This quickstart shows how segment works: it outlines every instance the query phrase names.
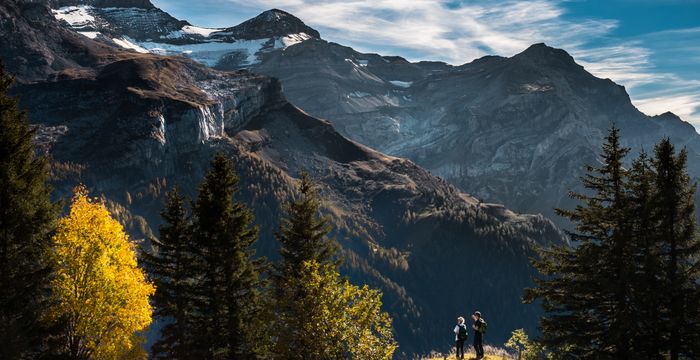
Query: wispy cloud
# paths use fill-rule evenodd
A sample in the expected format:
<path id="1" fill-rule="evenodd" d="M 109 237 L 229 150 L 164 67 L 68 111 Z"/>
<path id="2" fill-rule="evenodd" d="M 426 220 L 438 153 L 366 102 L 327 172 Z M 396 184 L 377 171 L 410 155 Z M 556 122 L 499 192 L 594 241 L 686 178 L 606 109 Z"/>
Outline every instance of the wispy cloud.
<path id="1" fill-rule="evenodd" d="M 695 68 L 700 58 L 700 28 L 664 31 L 633 38 L 618 39 L 611 34 L 620 25 L 618 20 L 567 16 L 564 0 L 503 1 L 487 0 L 476 1 L 452 0 L 224 0 L 241 12 L 256 12 L 272 8 L 280 8 L 292 13 L 319 30 L 324 38 L 367 52 L 379 52 L 386 55 L 402 55 L 410 60 L 440 60 L 455 64 L 461 64 L 485 55 L 511 56 L 538 42 L 565 49 L 583 66 L 597 76 L 610 79 L 626 87 L 635 103 L 642 111 L 653 114 L 670 110 L 700 127 L 700 89 L 694 81 L 700 81 L 700 75 Z M 179 2 L 182 0 L 157 0 L 161 2 Z"/>
<path id="2" fill-rule="evenodd" d="M 509 56 L 521 51 L 533 43 L 545 41 L 553 45 L 571 49 L 580 46 L 583 39 L 603 36 L 617 25 L 616 20 L 594 19 L 575 21 L 562 20 L 564 11 L 557 2 L 542 0 L 524 2 L 516 1 L 458 4 L 449 1 L 431 0 L 360 0 L 346 1 L 282 0 L 228 0 L 239 5 L 263 8 L 279 7 L 291 12 L 309 24 L 320 29 L 325 37 L 338 42 L 350 43 L 361 50 L 373 50 L 382 45 L 406 50 L 410 53 L 421 54 L 414 57 L 408 56 L 412 60 L 422 60 L 426 58 L 460 64 L 488 54 Z"/>

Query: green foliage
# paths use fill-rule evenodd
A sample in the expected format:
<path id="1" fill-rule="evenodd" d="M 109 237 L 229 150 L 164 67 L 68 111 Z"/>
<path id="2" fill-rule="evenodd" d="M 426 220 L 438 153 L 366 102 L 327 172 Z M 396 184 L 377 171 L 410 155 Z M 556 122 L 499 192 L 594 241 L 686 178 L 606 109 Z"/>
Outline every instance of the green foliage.
<path id="1" fill-rule="evenodd" d="M 554 349 L 567 347 L 570 355 L 586 358 L 598 358 L 602 356 L 625 358 L 630 345 L 626 332 L 633 323 L 629 301 L 629 281 L 631 277 L 628 236 L 629 226 L 625 212 L 627 201 L 625 192 L 627 172 L 623 167 L 623 158 L 629 150 L 621 147 L 618 130 L 613 127 L 606 139 L 601 156 L 602 162 L 601 167 L 588 166 L 582 181 L 589 194 L 571 194 L 582 203 L 573 210 L 557 210 L 562 215 L 569 218 L 576 227 L 576 231 L 567 233 L 576 244 L 576 248 L 554 247 L 542 251 L 542 258 L 533 264 L 544 277 L 536 280 L 537 288 L 527 290 L 526 297 L 529 301 L 540 297 L 547 315 L 540 320 L 543 333 L 542 343 Z"/>
<path id="2" fill-rule="evenodd" d="M 264 351 L 265 334 L 261 334 L 263 314 L 263 304 L 260 292 L 265 286 L 260 274 L 265 270 L 265 260 L 261 258 L 255 259 L 255 252 L 253 246 L 258 236 L 257 227 L 253 226 L 253 214 L 243 203 L 234 201 L 239 180 L 235 174 L 231 162 L 221 153 L 217 153 L 212 162 L 211 168 L 200 186 L 198 198 L 193 207 L 192 233 L 199 257 L 197 267 L 198 274 L 197 291 L 199 295 L 197 342 L 209 353 L 207 357 L 226 359 L 237 359 L 252 358 Z"/>
<path id="3" fill-rule="evenodd" d="M 281 263 L 277 264 L 274 276 L 276 323 L 273 330 L 277 340 L 275 347 L 276 355 L 284 359 L 390 359 L 396 347 L 388 314 L 381 311 L 381 293 L 366 286 L 360 288 L 339 277 L 336 258 L 337 244 L 327 235 L 331 229 L 327 219 L 319 214 L 320 200 L 308 175 L 302 172 L 297 198 L 287 205 L 287 212 L 276 235 L 281 244 Z"/>
<path id="4" fill-rule="evenodd" d="M 282 218 L 279 228 L 275 235 L 281 245 L 280 252 L 283 260 L 276 271 L 284 277 L 293 277 L 298 275 L 304 262 L 313 260 L 321 264 L 332 262 L 338 246 L 335 241 L 327 236 L 331 229 L 328 218 L 319 216 L 320 206 L 320 201 L 312 180 L 306 172 L 302 172 L 297 197 L 286 205 L 286 216 Z"/>
<path id="5" fill-rule="evenodd" d="M 284 289 L 289 290 L 287 295 L 296 299 L 290 306 L 292 310 L 279 315 L 278 328 L 283 330 L 278 333 L 277 354 L 284 359 L 391 359 L 396 348 L 389 315 L 381 310 L 381 293 L 366 286 L 358 287 L 351 284 L 346 279 L 342 279 L 333 265 L 319 263 L 313 260 L 303 263 L 298 277 L 286 279 Z M 305 314 L 300 317 L 293 314 Z"/>
<path id="6" fill-rule="evenodd" d="M 663 289 L 657 317 L 661 320 L 660 325 L 667 336 L 663 337 L 663 347 L 669 350 L 671 359 L 677 359 L 681 356 L 699 355 L 700 325 L 700 302 L 698 302 L 700 291 L 700 241 L 696 235 L 697 231 L 694 210 L 694 197 L 697 187 L 691 184 L 686 170 L 687 162 L 687 150 L 676 153 L 673 145 L 667 137 L 655 147 L 655 158 L 652 162 L 655 178 L 654 184 L 655 190 L 652 202 L 654 214 L 652 215 L 657 225 L 655 235 L 660 250 L 661 268 L 659 272 L 660 278 L 658 282 L 659 289 Z"/>
<path id="7" fill-rule="evenodd" d="M 542 346 L 537 341 L 532 341 L 523 329 L 518 329 L 513 331 L 511 336 L 504 346 L 515 351 L 518 360 L 530 360 L 549 359 L 550 357 L 546 355 Z"/>
<path id="8" fill-rule="evenodd" d="M 630 332 L 635 334 L 632 345 L 637 355 L 644 358 L 654 358 L 658 356 L 659 350 L 658 342 L 664 338 L 664 331 L 659 319 L 659 307 L 664 291 L 658 281 L 662 267 L 661 260 L 661 247 L 658 238 L 655 234 L 656 228 L 654 216 L 654 172 L 647 154 L 643 151 L 632 165 L 630 170 L 628 190 L 629 201 L 628 216 L 631 222 L 632 231 L 631 236 L 635 241 L 635 250 L 632 254 L 632 262 L 639 265 L 635 267 L 631 285 L 633 289 L 631 302 L 635 305 L 635 315 L 637 322 Z"/>
<path id="9" fill-rule="evenodd" d="M 557 358 L 626 359 L 692 356 L 697 353 L 700 330 L 700 296 L 700 243 L 697 238 L 693 202 L 695 191 L 687 174 L 685 150 L 677 154 L 667 138 L 656 146 L 654 159 L 650 161 L 643 151 L 628 171 L 622 166 L 627 150 L 621 147 L 617 129 L 613 128 L 607 138 L 601 155 L 602 165 L 597 168 L 588 166 L 588 173 L 582 180 L 588 193 L 571 195 L 582 202 L 573 210 L 557 210 L 576 224 L 576 231 L 569 233 L 576 247 L 554 247 L 541 250 L 541 258 L 533 263 L 542 276 L 536 280 L 537 288 L 526 290 L 526 301 L 541 299 L 546 314 L 539 323 L 543 332 L 541 341 Z"/>
<path id="10" fill-rule="evenodd" d="M 0 348 L 0 359 L 16 359 L 34 356 L 40 350 L 47 333 L 38 318 L 39 311 L 44 305 L 49 269 L 46 255 L 50 242 L 50 233 L 54 227 L 59 207 L 50 201 L 50 188 L 47 184 L 48 174 L 48 161 L 44 156 L 38 155 L 33 142 L 34 131 L 30 128 L 27 115 L 17 110 L 17 99 L 7 95 L 14 79 L 4 72 L 4 67 L 0 65 L 0 335 L 3 344 Z"/>
<path id="11" fill-rule="evenodd" d="M 152 251 L 143 253 L 142 258 L 156 287 L 156 292 L 154 297 L 155 315 L 166 323 L 161 330 L 161 337 L 152 347 L 153 358 L 174 359 L 188 359 L 202 355 L 193 345 L 192 335 L 196 297 L 194 283 L 194 274 L 196 255 L 192 242 L 191 231 L 191 223 L 186 210 L 183 199 L 176 187 L 167 194 L 165 207 L 161 213 L 164 223 L 160 228 L 160 239 L 151 238 Z"/>

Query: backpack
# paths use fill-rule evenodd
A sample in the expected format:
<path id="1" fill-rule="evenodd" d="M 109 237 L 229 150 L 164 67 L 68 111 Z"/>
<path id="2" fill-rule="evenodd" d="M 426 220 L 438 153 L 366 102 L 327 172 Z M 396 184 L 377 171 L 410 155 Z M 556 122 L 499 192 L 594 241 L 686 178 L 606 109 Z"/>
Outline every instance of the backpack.
<path id="1" fill-rule="evenodd" d="M 479 331 L 481 334 L 485 334 L 487 330 L 487 322 L 482 318 L 480 319 L 479 320 L 480 325 L 479 327 Z"/>
<path id="2" fill-rule="evenodd" d="M 459 328 L 458 332 L 458 336 L 457 336 L 459 340 L 463 340 L 467 339 L 468 335 L 468 333 L 466 325 L 462 324 L 458 325 Z"/>

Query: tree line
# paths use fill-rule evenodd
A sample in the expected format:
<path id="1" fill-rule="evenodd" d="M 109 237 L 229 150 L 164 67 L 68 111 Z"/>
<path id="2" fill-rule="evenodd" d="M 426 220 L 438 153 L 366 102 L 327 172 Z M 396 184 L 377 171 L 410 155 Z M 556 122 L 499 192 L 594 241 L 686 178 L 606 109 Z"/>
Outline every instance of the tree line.
<path id="1" fill-rule="evenodd" d="M 559 209 L 557 213 L 570 219 L 575 229 L 568 234 L 574 246 L 559 246 L 543 249 L 533 264 L 541 275 L 535 281 L 535 286 L 524 293 L 526 302 L 540 302 L 546 313 L 540 320 L 541 337 L 528 352 L 530 358 L 583 359 L 691 359 L 700 357 L 700 245 L 695 218 L 694 197 L 696 189 L 687 172 L 687 149 L 677 151 L 668 137 L 663 139 L 655 146 L 653 156 L 642 151 L 629 168 L 623 165 L 630 149 L 622 146 L 618 128 L 613 127 L 605 139 L 598 166 L 588 166 L 581 180 L 586 191 L 570 195 L 580 203 L 573 209 Z"/>
<path id="2" fill-rule="evenodd" d="M 258 229 L 249 206 L 237 200 L 239 189 L 233 163 L 222 153 L 216 154 L 193 202 L 184 198 L 176 187 L 166 194 L 159 237 L 150 239 L 151 248 L 140 252 L 106 208 L 104 199 L 91 197 L 86 186 L 76 187 L 67 215 L 60 217 L 64 203 L 51 201 L 48 158 L 38 153 L 33 143 L 34 133 L 25 114 L 17 110 L 17 99 L 7 95 L 13 80 L 0 65 L 0 336 L 1 359 L 142 359 L 150 356 L 143 350 L 144 334 L 155 318 L 162 327 L 149 355 L 159 359 L 390 359 L 397 348 L 389 315 L 383 311 L 380 291 L 352 284 L 340 275 L 336 241 L 330 236 L 331 224 L 321 213 L 321 198 L 308 174 L 302 173 L 296 194 L 287 201 L 276 236 L 280 246 L 280 261 L 274 264 L 255 254 Z"/>

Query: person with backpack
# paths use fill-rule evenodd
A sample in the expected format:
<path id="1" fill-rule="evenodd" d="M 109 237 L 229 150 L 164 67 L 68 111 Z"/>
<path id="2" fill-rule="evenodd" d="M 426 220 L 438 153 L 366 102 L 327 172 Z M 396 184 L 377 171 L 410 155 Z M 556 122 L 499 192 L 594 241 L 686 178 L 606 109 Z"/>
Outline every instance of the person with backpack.
<path id="1" fill-rule="evenodd" d="M 466 340 L 468 336 L 467 326 L 466 326 L 464 317 L 461 316 L 457 318 L 457 324 L 454 329 L 455 336 L 456 358 L 460 359 L 464 359 L 464 345 Z"/>
<path id="2" fill-rule="evenodd" d="M 473 345 L 477 356 L 476 359 L 481 359 L 484 357 L 483 342 L 483 335 L 485 334 L 487 326 L 486 321 L 482 317 L 480 311 L 475 311 L 475 313 L 471 316 L 474 321 L 473 327 L 474 333 L 474 338 Z"/>

